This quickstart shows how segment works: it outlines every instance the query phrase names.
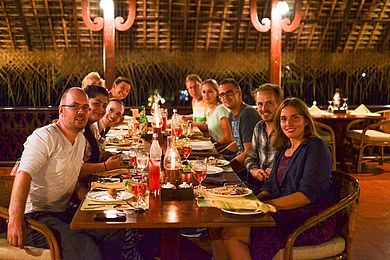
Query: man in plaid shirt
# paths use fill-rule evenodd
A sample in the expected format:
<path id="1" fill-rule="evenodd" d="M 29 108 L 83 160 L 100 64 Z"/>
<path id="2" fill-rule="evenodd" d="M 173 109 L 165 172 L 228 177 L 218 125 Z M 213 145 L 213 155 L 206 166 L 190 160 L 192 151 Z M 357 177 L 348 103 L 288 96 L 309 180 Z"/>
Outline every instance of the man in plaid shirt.
<path id="1" fill-rule="evenodd" d="M 254 93 L 254 99 L 255 97 L 258 112 L 262 120 L 257 123 L 254 129 L 251 148 L 247 154 L 244 162 L 248 172 L 248 181 L 252 189 L 256 189 L 260 188 L 263 181 L 269 176 L 276 151 L 273 148 L 271 144 L 271 140 L 274 128 L 273 121 L 274 116 L 279 106 L 284 98 L 283 90 L 277 85 L 266 83 L 257 88 Z"/>

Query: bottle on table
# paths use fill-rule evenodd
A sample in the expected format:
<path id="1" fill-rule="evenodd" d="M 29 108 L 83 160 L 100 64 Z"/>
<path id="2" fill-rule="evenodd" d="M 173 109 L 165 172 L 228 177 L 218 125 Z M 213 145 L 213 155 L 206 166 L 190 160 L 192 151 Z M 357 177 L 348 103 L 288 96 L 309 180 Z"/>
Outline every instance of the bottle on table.
<path id="1" fill-rule="evenodd" d="M 150 154 L 149 165 L 149 187 L 150 191 L 156 191 L 160 189 L 160 181 L 161 165 L 161 161 L 162 151 L 158 141 L 158 137 L 159 137 L 158 133 L 154 133 L 153 135 L 153 139 L 149 154 Z"/>
<path id="2" fill-rule="evenodd" d="M 146 115 L 146 111 L 144 106 L 142 106 L 139 119 L 140 127 L 140 131 L 142 135 L 145 135 L 147 133 L 148 125 L 148 120 Z"/>
<path id="3" fill-rule="evenodd" d="M 175 137 L 175 139 L 179 139 L 179 138 L 182 134 L 182 132 L 180 116 L 177 112 L 177 109 L 173 109 L 173 113 L 171 123 L 171 132 L 173 137 Z"/>

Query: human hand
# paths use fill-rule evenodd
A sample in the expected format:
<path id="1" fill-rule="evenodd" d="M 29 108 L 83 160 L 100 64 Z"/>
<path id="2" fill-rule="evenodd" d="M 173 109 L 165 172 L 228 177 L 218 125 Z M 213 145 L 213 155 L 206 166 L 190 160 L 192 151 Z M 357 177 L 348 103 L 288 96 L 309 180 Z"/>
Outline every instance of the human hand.
<path id="1" fill-rule="evenodd" d="M 260 181 L 264 181 L 268 178 L 271 171 L 270 168 L 268 168 L 265 170 L 257 168 L 253 168 L 255 169 L 251 169 L 250 172 L 254 178 Z"/>
<path id="2" fill-rule="evenodd" d="M 115 155 L 108 158 L 105 163 L 106 165 L 107 170 L 109 170 L 116 169 L 121 167 L 122 160 L 122 156 L 119 154 L 120 155 Z"/>
<path id="3" fill-rule="evenodd" d="M 27 227 L 25 222 L 24 217 L 20 218 L 10 218 L 8 224 L 8 230 L 7 235 L 8 241 L 11 246 L 18 247 L 22 249 L 24 248 L 24 243 L 26 239 L 27 233 L 26 234 Z"/>

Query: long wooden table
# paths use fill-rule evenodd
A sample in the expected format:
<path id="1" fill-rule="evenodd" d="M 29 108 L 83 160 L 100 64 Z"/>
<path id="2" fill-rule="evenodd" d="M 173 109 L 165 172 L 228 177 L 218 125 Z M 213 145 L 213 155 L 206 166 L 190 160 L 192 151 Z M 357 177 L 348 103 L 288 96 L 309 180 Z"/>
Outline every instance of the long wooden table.
<path id="1" fill-rule="evenodd" d="M 151 194 L 149 202 L 149 209 L 145 212 L 141 214 L 134 213 L 132 210 L 127 211 L 127 221 L 120 223 L 109 223 L 93 220 L 94 215 L 100 211 L 82 211 L 78 209 L 70 225 L 71 229 L 88 229 L 111 228 L 156 228 L 161 229 L 161 259 L 179 259 L 180 237 L 177 229 L 181 228 L 206 227 L 210 228 L 217 227 L 248 226 L 275 226 L 275 222 L 270 214 L 264 214 L 247 216 L 233 215 L 223 212 L 219 209 L 215 208 L 202 208 L 198 207 L 196 200 L 192 200 L 180 201 L 176 200 L 166 201 L 161 201 L 160 196 Z M 225 178 L 229 183 L 238 182 L 238 176 L 234 173 L 224 173 Z"/>

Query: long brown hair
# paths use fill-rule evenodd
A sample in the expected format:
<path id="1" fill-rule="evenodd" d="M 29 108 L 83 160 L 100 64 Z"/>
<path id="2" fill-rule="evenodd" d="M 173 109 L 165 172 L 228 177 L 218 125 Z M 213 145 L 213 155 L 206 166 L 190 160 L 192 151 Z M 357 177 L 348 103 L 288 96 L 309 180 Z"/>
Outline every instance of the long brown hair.
<path id="1" fill-rule="evenodd" d="M 302 115 L 307 123 L 304 130 L 304 141 L 310 138 L 315 137 L 319 138 L 314 122 L 310 114 L 307 106 L 301 99 L 293 97 L 294 98 L 289 98 L 285 99 L 279 107 L 274 117 L 274 127 L 275 133 L 274 138 L 272 141 L 272 145 L 278 150 L 288 148 L 291 144 L 289 139 L 284 133 L 281 128 L 280 121 L 281 113 L 282 109 L 288 106 L 294 107 L 300 115 Z"/>

